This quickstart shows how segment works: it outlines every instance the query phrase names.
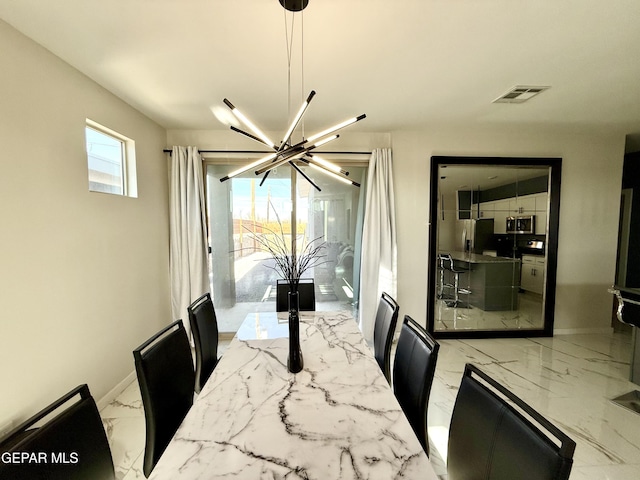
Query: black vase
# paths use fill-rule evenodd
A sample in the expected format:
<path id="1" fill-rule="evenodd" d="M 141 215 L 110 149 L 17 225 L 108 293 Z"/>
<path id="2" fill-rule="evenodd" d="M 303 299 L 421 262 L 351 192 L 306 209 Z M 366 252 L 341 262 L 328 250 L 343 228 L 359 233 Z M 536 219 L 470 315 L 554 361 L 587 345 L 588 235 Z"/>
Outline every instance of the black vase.
<path id="1" fill-rule="evenodd" d="M 296 373 L 301 371 L 303 367 L 303 358 L 300 346 L 299 329 L 299 292 L 288 292 L 289 318 L 289 352 L 287 364 L 289 372 Z"/>

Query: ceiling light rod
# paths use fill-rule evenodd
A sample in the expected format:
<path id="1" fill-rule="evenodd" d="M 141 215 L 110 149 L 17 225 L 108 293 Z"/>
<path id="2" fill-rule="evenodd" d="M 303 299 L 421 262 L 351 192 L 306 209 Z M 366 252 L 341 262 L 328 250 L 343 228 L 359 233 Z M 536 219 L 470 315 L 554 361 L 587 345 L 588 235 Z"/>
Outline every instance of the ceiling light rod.
<path id="1" fill-rule="evenodd" d="M 261 139 L 264 143 L 272 148 L 277 149 L 277 147 L 273 141 L 272 141 L 255 125 L 226 98 L 223 101 L 231 110 L 233 114 L 251 130 L 253 131 L 255 135 Z"/>
<path id="2" fill-rule="evenodd" d="M 303 103 L 284 136 L 283 140 L 280 146 L 279 150 L 282 150 L 288 143 L 293 132 L 302 118 L 311 100 L 312 100 L 316 93 L 313 89 L 307 98 Z"/>
<path id="3" fill-rule="evenodd" d="M 353 117 L 327 129 L 312 136 L 307 139 L 306 141 L 312 142 L 317 139 L 346 127 L 366 118 L 366 114 L 362 114 L 357 117 Z"/>
<path id="4" fill-rule="evenodd" d="M 332 171 L 336 173 L 340 173 L 348 176 L 349 172 L 336 165 L 317 155 L 309 155 L 309 157 L 317 163 L 321 164 L 323 166 L 327 169 Z"/>
<path id="5" fill-rule="evenodd" d="M 345 183 L 360 187 L 359 183 L 352 180 L 344 174 L 328 168 L 321 163 L 316 162 L 317 157 L 309 156 L 307 158 L 303 158 L 301 161 L 307 164 L 317 170 Z"/>
<path id="6" fill-rule="evenodd" d="M 267 156 L 259 159 L 243 167 L 236 169 L 220 179 L 220 182 L 223 182 L 229 179 L 246 172 L 251 169 L 261 165 L 268 161 L 273 160 L 277 155 L 277 151 Z"/>

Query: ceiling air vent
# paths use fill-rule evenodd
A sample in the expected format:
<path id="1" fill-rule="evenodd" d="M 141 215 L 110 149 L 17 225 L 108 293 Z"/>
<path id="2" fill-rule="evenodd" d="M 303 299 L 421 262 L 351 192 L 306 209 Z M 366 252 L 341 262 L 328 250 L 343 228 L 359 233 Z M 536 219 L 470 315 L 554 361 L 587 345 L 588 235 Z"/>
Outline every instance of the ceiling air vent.
<path id="1" fill-rule="evenodd" d="M 549 86 L 515 86 L 506 93 L 494 100 L 493 103 L 522 103 L 550 88 Z"/>

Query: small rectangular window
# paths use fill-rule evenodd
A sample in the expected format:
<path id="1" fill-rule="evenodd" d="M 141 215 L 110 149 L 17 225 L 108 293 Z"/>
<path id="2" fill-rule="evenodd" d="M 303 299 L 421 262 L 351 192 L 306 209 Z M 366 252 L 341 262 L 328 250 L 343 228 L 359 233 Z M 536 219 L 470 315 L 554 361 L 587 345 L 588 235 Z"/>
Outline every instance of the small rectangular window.
<path id="1" fill-rule="evenodd" d="M 129 196 L 135 196 L 135 153 L 133 141 L 109 129 L 87 119 L 87 123 L 85 128 L 88 169 L 89 191 Z"/>

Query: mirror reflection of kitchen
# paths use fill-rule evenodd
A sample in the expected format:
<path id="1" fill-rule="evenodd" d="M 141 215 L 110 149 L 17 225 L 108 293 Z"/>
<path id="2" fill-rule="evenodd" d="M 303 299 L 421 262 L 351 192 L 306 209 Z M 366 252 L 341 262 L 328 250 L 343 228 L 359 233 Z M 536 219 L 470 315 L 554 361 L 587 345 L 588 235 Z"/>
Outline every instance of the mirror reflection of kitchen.
<path id="1" fill-rule="evenodd" d="M 547 235 L 549 168 L 484 165 L 439 165 L 436 280 L 435 331 L 465 330 L 542 329 L 543 325 Z"/>

